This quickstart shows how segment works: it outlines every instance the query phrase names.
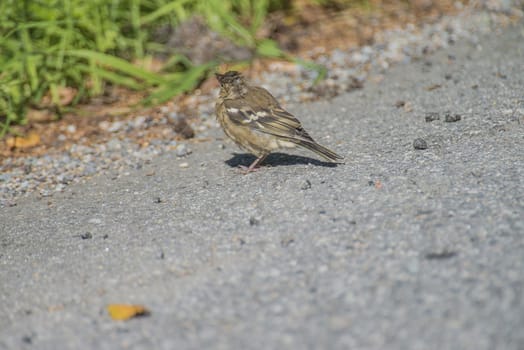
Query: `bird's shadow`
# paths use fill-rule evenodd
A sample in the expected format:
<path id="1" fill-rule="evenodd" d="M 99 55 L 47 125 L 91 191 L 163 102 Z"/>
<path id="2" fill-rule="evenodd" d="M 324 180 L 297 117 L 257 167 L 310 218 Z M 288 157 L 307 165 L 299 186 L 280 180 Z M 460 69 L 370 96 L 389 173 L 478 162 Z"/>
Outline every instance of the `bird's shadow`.
<path id="1" fill-rule="evenodd" d="M 335 163 L 323 161 L 307 157 L 297 155 L 293 155 L 282 153 L 271 153 L 264 161 L 261 165 L 264 166 L 277 166 L 304 165 L 311 164 L 315 166 L 332 167 L 337 167 L 340 163 Z M 240 154 L 234 152 L 233 157 L 224 162 L 231 167 L 248 166 L 257 158 L 250 154 L 244 153 Z"/>

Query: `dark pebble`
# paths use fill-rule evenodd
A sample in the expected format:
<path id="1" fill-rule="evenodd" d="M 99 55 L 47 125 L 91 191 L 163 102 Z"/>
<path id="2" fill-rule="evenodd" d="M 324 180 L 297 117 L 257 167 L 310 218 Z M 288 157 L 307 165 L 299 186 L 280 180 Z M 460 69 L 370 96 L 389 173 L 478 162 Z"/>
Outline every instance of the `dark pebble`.
<path id="1" fill-rule="evenodd" d="M 173 126 L 175 132 L 182 136 L 185 139 L 189 139 L 194 137 L 195 133 L 193 129 L 188 123 L 185 117 L 176 115 L 177 114 L 172 114 L 169 119 Z"/>
<path id="2" fill-rule="evenodd" d="M 253 217 L 252 216 L 249 220 L 250 227 L 251 226 L 255 226 L 259 225 L 260 221 L 257 219 Z"/>
<path id="3" fill-rule="evenodd" d="M 446 251 L 428 253 L 428 254 L 425 255 L 425 258 L 429 260 L 446 259 L 448 259 L 456 256 L 457 254 L 457 252 L 452 251 L 448 251 L 444 250 Z"/>
<path id="4" fill-rule="evenodd" d="M 406 105 L 406 101 L 400 100 L 398 100 L 397 102 L 396 100 L 395 107 L 400 108 L 405 106 Z"/>
<path id="5" fill-rule="evenodd" d="M 32 344 L 32 337 L 28 335 L 26 335 L 22 337 L 22 342 L 26 344 Z"/>
<path id="6" fill-rule="evenodd" d="M 422 138 L 418 138 L 413 141 L 413 147 L 418 150 L 424 150 L 428 148 L 427 142 L 423 139 Z"/>
<path id="7" fill-rule="evenodd" d="M 445 116 L 445 122 L 456 122 L 461 120 L 461 115 L 459 114 L 455 114 L 447 113 Z"/>
<path id="8" fill-rule="evenodd" d="M 89 232 L 83 234 L 82 235 L 81 233 L 80 238 L 84 240 L 88 239 L 92 239 L 92 234 Z"/>
<path id="9" fill-rule="evenodd" d="M 439 113 L 435 112 L 427 112 L 425 116 L 425 120 L 426 122 L 430 122 L 441 119 Z"/>

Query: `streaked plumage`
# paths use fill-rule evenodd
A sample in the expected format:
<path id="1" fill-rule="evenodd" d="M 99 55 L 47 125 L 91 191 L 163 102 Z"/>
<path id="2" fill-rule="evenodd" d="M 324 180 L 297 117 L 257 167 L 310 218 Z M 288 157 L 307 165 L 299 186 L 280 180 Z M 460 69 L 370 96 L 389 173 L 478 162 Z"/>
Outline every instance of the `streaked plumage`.
<path id="1" fill-rule="evenodd" d="M 300 146 L 315 152 L 331 162 L 337 162 L 344 158 L 334 152 L 318 144 L 303 128 L 300 122 L 291 114 L 282 108 L 273 96 L 264 88 L 248 85 L 241 74 L 235 71 L 230 71 L 223 74 L 215 74 L 221 86 L 219 97 L 216 106 L 216 112 L 217 118 L 227 136 L 228 136 L 243 149 L 255 155 L 257 159 L 247 168 L 247 172 L 253 171 L 267 156 L 271 152 L 279 149 Z"/>

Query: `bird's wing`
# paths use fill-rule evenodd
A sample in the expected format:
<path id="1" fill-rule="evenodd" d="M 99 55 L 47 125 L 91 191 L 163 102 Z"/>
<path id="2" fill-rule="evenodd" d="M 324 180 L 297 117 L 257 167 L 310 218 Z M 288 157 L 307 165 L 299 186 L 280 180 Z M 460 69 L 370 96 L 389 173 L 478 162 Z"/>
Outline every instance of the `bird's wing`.
<path id="1" fill-rule="evenodd" d="M 262 101 L 254 101 L 248 98 L 244 99 L 225 100 L 224 103 L 227 113 L 232 122 L 241 125 L 249 127 L 257 131 L 283 138 L 299 141 L 314 141 L 304 129 L 299 121 L 291 114 L 282 108 L 267 91 L 260 88 L 268 95 L 262 95 Z"/>

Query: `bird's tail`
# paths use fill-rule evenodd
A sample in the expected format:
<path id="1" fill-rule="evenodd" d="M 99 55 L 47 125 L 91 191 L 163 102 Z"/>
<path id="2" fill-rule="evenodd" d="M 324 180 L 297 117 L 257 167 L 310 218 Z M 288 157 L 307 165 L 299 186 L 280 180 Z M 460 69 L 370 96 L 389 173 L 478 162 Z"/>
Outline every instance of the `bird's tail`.
<path id="1" fill-rule="evenodd" d="M 316 153 L 326 159 L 332 162 L 336 162 L 339 163 L 344 158 L 333 151 L 313 141 L 300 140 L 296 140 L 298 145 L 299 145 Z"/>

